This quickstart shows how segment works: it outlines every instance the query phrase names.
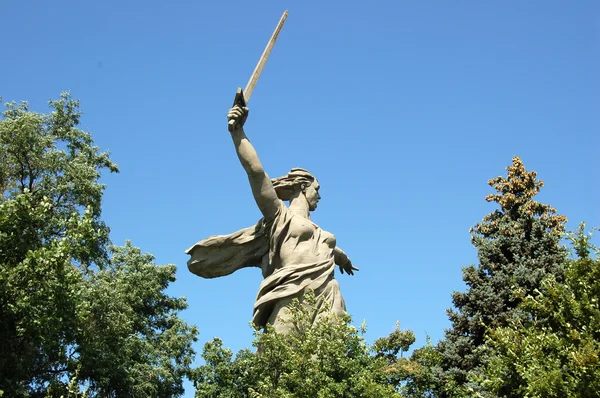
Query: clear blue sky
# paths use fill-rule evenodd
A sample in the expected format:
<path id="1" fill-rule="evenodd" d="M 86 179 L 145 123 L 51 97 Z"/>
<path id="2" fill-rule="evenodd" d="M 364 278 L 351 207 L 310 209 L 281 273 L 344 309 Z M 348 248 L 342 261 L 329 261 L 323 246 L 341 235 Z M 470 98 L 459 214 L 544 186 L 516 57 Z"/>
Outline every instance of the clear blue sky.
<path id="1" fill-rule="evenodd" d="M 4 101 L 28 100 L 35 111 L 47 111 L 46 101 L 68 90 L 82 102 L 82 125 L 121 167 L 121 174 L 105 176 L 104 216 L 116 245 L 128 240 L 156 256 L 158 263 L 176 263 L 179 274 L 169 293 L 188 298 L 190 308 L 182 315 L 201 329 L 197 350 L 215 335 L 235 350 L 248 346 L 253 336 L 248 325 L 261 275 L 258 269 L 245 269 L 225 278 L 204 280 L 187 272 L 184 250 L 205 236 L 228 233 L 253 224 L 260 216 L 226 130 L 226 113 L 238 86 L 244 86 L 283 10 L 289 9 L 289 17 L 252 98 L 246 130 L 271 177 L 282 175 L 292 167 L 306 167 L 320 180 L 322 200 L 312 219 L 333 234 L 361 271 L 353 277 L 337 275 L 348 309 L 357 324 L 367 319 L 369 340 L 389 334 L 397 321 L 416 332 L 420 347 L 428 333 L 436 342 L 449 324 L 445 313 L 452 290 L 462 290 L 461 266 L 476 262 L 476 253 L 470 243 L 469 228 L 496 208 L 483 199 L 491 190 L 486 181 L 504 173 L 515 154 L 547 184 L 538 198 L 568 217 L 570 229 L 581 221 L 600 226 L 599 152 L 600 148 L 600 3 L 594 1 L 460 2 L 342 1 L 297 1 L 123 1 L 4 1 L 0 8 L 3 41 L 0 68 L 0 93 Z"/>

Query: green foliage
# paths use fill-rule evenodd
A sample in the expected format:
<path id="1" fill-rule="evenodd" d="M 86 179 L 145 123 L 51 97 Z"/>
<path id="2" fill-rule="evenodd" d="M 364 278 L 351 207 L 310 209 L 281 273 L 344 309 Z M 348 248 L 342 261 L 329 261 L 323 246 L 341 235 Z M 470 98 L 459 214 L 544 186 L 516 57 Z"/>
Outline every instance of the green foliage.
<path id="1" fill-rule="evenodd" d="M 163 292 L 175 278 L 175 265 L 158 266 L 153 263 L 153 257 L 140 251 L 128 242 L 125 247 L 111 247 L 111 261 L 105 269 L 90 275 L 82 289 L 82 299 L 79 303 L 78 312 L 81 319 L 81 332 L 78 338 L 78 358 L 73 367 L 79 368 L 79 377 L 89 382 L 89 392 L 100 396 L 171 397 L 183 394 L 182 379 L 188 374 L 194 355 L 191 345 L 197 334 L 196 328 L 189 326 L 178 317 L 178 312 L 187 308 L 186 299 L 170 297 Z"/>
<path id="2" fill-rule="evenodd" d="M 565 217 L 557 214 L 551 206 L 533 200 L 544 183 L 538 180 L 535 172 L 528 172 L 519 158 L 514 157 L 512 166 L 507 167 L 508 176 L 494 178 L 488 182 L 497 192 L 486 197 L 487 201 L 496 203 L 501 207 L 488 215 L 472 229 L 472 241 L 478 252 L 479 266 L 471 265 L 463 269 L 463 278 L 467 285 L 467 292 L 455 292 L 452 297 L 456 310 L 447 311 L 452 325 L 439 345 L 443 375 L 438 381 L 437 391 L 440 396 L 473 396 L 477 391 L 484 394 L 480 384 L 468 381 L 468 373 L 480 367 L 489 347 L 485 343 L 487 333 L 497 328 L 506 326 L 515 319 L 526 320 L 528 315 L 518 307 L 523 297 L 533 294 L 547 275 L 554 275 L 561 281 L 560 267 L 566 256 L 566 251 L 559 243 L 564 231 Z M 512 294 L 516 290 L 522 291 L 522 295 Z"/>
<path id="3" fill-rule="evenodd" d="M 68 347 L 74 341 L 78 322 L 76 311 L 77 303 L 81 298 L 82 273 L 71 264 L 74 249 L 72 243 L 79 236 L 91 235 L 89 217 L 73 216 L 69 221 L 70 227 L 64 239 L 56 238 L 32 250 L 23 243 L 19 248 L 11 245 L 18 239 L 19 227 L 12 229 L 22 220 L 28 221 L 41 217 L 36 208 L 31 205 L 31 193 L 27 193 L 0 203 L 0 257 L 0 316 L 2 320 L 0 327 L 0 338 L 3 343 L 0 347 L 0 389 L 17 395 L 35 386 L 46 384 L 56 379 L 69 359 Z M 24 254 L 20 261 L 14 254 L 17 250 Z"/>
<path id="4" fill-rule="evenodd" d="M 60 100 L 49 102 L 54 111 L 47 115 L 30 112 L 25 103 L 19 105 L 9 103 L 0 123 L 0 185 L 2 192 L 0 199 L 0 316 L 2 320 L 0 334 L 3 343 L 0 349 L 0 388 L 13 396 L 52 382 L 58 378 L 69 358 L 68 348 L 74 340 L 78 321 L 76 310 L 81 292 L 79 287 L 83 280 L 82 270 L 94 263 L 105 264 L 107 260 L 108 229 L 99 218 L 101 195 L 104 187 L 98 183 L 101 169 L 118 170 L 105 153 L 99 153 L 88 134 L 76 128 L 80 114 L 76 103 L 64 93 Z"/>
<path id="5" fill-rule="evenodd" d="M 408 351 L 410 347 L 415 341 L 415 334 L 411 331 L 401 331 L 397 323 L 395 330 L 389 336 L 377 339 L 372 347 L 375 353 L 375 357 L 385 359 L 388 365 L 386 372 L 386 383 L 397 387 L 404 397 L 425 397 L 431 395 L 432 387 L 432 381 L 436 379 L 432 373 L 436 371 L 436 367 L 439 363 L 439 354 L 431 343 L 429 338 L 427 338 L 427 344 L 423 347 L 414 351 L 410 357 L 404 357 L 403 353 Z"/>
<path id="6" fill-rule="evenodd" d="M 415 341 L 415 336 L 413 332 L 409 330 L 404 332 L 400 330 L 398 322 L 396 328 L 388 337 L 380 338 L 375 341 L 373 349 L 377 352 L 377 356 L 386 358 L 391 361 L 395 361 L 398 355 L 409 350 L 409 348 Z"/>
<path id="7" fill-rule="evenodd" d="M 399 397 L 393 365 L 398 358 L 393 354 L 407 348 L 414 339 L 412 332 L 394 332 L 387 340 L 379 342 L 380 352 L 375 354 L 365 343 L 358 330 L 349 324 L 349 318 L 341 319 L 323 314 L 317 321 L 313 322 L 313 317 L 316 310 L 314 294 L 308 292 L 300 305 L 297 300 L 291 310 L 291 331 L 287 334 L 275 333 L 269 326 L 265 332 L 255 331 L 254 347 L 258 347 L 258 354 L 247 350 L 239 351 L 234 360 L 231 350 L 225 349 L 221 340 L 215 339 L 205 345 L 203 354 L 206 364 L 198 369 L 195 377 L 196 397 L 262 397 L 288 397 Z"/>
<path id="8" fill-rule="evenodd" d="M 496 395 L 508 397 L 597 397 L 600 393 L 600 281 L 600 260 L 590 257 L 590 252 L 595 249 L 591 244 L 589 235 L 585 235 L 583 223 L 576 233 L 569 236 L 578 257 L 565 263 L 564 280 L 559 280 L 554 274 L 547 275 L 542 282 L 540 288 L 531 293 L 519 288 L 515 293 L 521 300 L 520 309 L 530 315 L 526 318 L 513 319 L 509 325 L 494 330 L 490 333 L 487 343 L 492 349 L 485 368 L 476 378 Z"/>
<path id="9" fill-rule="evenodd" d="M 85 267 L 93 263 L 102 264 L 106 259 L 106 246 L 108 242 L 108 227 L 100 220 L 101 202 L 104 185 L 98 182 L 103 168 L 115 173 L 119 169 L 110 160 L 107 152 L 100 153 L 89 134 L 77 128 L 81 114 L 78 108 L 79 103 L 63 93 L 61 99 L 48 101 L 53 111 L 49 114 L 40 114 L 29 111 L 27 103 L 7 103 L 0 125 L 0 185 L 4 200 L 14 199 L 23 194 L 29 195 L 25 202 L 21 202 L 21 212 L 9 234 L 3 235 L 3 239 L 10 239 L 14 246 L 12 260 L 24 258 L 27 250 L 36 249 L 47 242 L 58 239 L 71 239 L 73 260 Z M 77 219 L 82 218 L 84 210 L 88 215 L 85 221 L 90 224 L 89 235 L 71 234 L 69 230 Z"/>
<path id="10" fill-rule="evenodd" d="M 198 331 L 179 320 L 176 313 L 186 307 L 185 300 L 169 298 L 163 291 L 174 280 L 175 266 L 160 267 L 152 263 L 152 257 L 127 244 L 124 248 L 109 247 L 108 228 L 100 218 L 103 185 L 98 182 L 103 168 L 116 173 L 117 167 L 105 152 L 99 152 L 89 134 L 77 128 L 80 116 L 77 102 L 64 93 L 59 100 L 50 101 L 51 114 L 40 114 L 29 111 L 27 104 L 8 103 L 0 124 L 0 300 L 0 389 L 7 396 L 79 395 L 79 386 L 86 385 L 90 396 L 172 396 L 181 394 L 181 377 L 188 371 L 193 355 L 190 345 Z"/>
<path id="11" fill-rule="evenodd" d="M 441 367 L 441 355 L 437 348 L 433 345 L 428 336 L 426 345 L 413 351 L 409 359 L 401 358 L 395 364 L 394 368 L 397 373 L 397 378 L 400 382 L 402 386 L 401 391 L 405 397 L 435 397 L 439 381 L 442 377 L 443 371 Z"/>

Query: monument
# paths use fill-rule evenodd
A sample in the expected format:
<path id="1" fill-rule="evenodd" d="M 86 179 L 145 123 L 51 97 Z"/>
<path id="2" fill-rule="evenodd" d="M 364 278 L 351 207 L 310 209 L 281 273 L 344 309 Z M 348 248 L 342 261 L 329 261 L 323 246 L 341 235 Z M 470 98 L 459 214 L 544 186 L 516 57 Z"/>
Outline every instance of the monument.
<path id="1" fill-rule="evenodd" d="M 339 266 L 341 273 L 354 274 L 355 268 L 346 253 L 338 247 L 335 236 L 321 228 L 310 220 L 310 212 L 316 210 L 320 197 L 318 180 L 306 169 L 294 168 L 284 176 L 271 180 L 263 168 L 256 151 L 245 134 L 244 124 L 248 116 L 247 103 L 287 15 L 287 10 L 283 15 L 245 89 L 238 89 L 233 106 L 228 113 L 228 128 L 241 164 L 247 174 L 254 198 L 263 216 L 255 225 L 225 236 L 212 236 L 197 243 L 185 252 L 191 256 L 188 262 L 189 271 L 197 275 L 206 278 L 225 276 L 245 267 L 261 267 L 264 279 L 260 285 L 254 306 L 253 323 L 257 328 L 272 324 L 277 332 L 286 332 L 288 315 L 286 310 L 295 298 L 302 299 L 302 294 L 308 290 L 314 291 L 318 308 L 325 307 L 334 314 L 341 315 L 345 313 L 346 308 L 338 283 L 334 277 L 335 265 Z"/>

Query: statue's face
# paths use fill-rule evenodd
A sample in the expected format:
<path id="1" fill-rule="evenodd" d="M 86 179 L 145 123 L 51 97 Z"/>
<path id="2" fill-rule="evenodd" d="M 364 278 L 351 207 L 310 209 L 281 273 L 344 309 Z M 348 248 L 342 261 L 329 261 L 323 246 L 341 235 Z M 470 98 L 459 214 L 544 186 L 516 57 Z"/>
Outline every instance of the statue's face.
<path id="1" fill-rule="evenodd" d="M 315 178 L 314 182 L 309 185 L 304 191 L 304 196 L 305 196 L 309 206 L 309 211 L 313 211 L 317 208 L 319 200 L 321 199 L 319 192 L 320 186 L 317 180 Z"/>

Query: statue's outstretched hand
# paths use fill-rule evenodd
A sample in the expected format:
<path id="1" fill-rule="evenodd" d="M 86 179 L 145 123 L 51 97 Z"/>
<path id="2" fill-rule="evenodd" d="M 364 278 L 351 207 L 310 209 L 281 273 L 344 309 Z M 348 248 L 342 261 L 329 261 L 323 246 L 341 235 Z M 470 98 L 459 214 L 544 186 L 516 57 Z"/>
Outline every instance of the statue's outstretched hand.
<path id="1" fill-rule="evenodd" d="M 348 258 L 347 262 L 343 265 L 339 265 L 340 272 L 343 274 L 345 270 L 349 275 L 354 275 L 354 271 L 359 271 L 359 269 L 353 266 L 351 260 Z"/>
<path id="2" fill-rule="evenodd" d="M 228 129 L 231 133 L 235 130 L 242 129 L 248 116 L 249 110 L 247 107 L 241 107 L 238 105 L 236 105 L 230 109 L 227 116 L 228 120 Z M 230 122 L 233 121 L 233 123 Z"/>

